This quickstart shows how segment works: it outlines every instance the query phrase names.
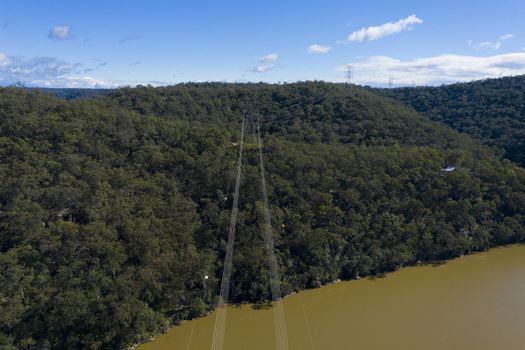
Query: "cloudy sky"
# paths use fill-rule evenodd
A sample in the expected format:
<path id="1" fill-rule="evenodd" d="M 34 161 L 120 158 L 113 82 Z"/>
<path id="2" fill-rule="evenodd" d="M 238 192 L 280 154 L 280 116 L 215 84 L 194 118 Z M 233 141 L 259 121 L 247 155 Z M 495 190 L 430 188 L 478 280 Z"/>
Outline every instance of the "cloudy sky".
<path id="1" fill-rule="evenodd" d="M 141 84 L 164 85 L 187 81 L 263 81 L 272 82 L 306 80 L 344 81 L 348 65 L 352 66 L 353 83 L 386 86 L 390 80 L 395 86 L 408 85 L 438 84 L 520 74 L 525 74 L 525 1 L 521 0 L 439 0 L 365 0 L 281 1 L 244 0 L 174 1 L 147 0 L 62 1 L 54 0 L 0 1 L 0 86 L 21 82 L 28 86 L 73 87 L 111 87 Z"/>

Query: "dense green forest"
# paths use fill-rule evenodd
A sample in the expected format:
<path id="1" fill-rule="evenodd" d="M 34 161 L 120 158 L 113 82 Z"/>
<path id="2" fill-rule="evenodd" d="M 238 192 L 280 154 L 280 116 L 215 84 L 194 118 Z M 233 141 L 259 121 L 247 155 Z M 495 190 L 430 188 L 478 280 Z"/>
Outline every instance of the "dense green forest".
<path id="1" fill-rule="evenodd" d="M 88 98 L 92 98 L 109 94 L 111 90 L 109 89 L 104 89 L 82 88 L 36 88 L 30 87 L 26 89 L 33 90 L 37 90 L 42 92 L 48 94 L 67 100 L 83 99 Z"/>
<path id="2" fill-rule="evenodd" d="M 516 76 L 496 79 L 490 79 L 468 83 L 455 84 L 436 87 L 401 88 L 391 89 L 381 89 L 375 90 L 383 95 L 391 97 L 411 106 L 418 111 L 461 132 L 469 134 L 474 137 L 483 141 L 488 145 L 499 149 L 505 157 L 525 167 L 525 76 Z"/>
<path id="3" fill-rule="evenodd" d="M 118 89 L 90 99 L 63 100 L 45 93 L 18 88 L 0 88 L 0 340 L 0 349 L 124 349 L 164 330 L 170 324 L 205 313 L 215 306 L 225 247 L 242 115 L 247 115 L 247 131 L 231 293 L 233 302 L 263 302 L 269 299 L 269 278 L 262 234 L 263 221 L 255 143 L 252 132 L 257 118 L 261 119 L 269 196 L 283 293 L 317 286 L 342 278 L 346 279 L 392 271 L 415 262 L 450 258 L 496 245 L 522 241 L 525 237 L 525 171 L 476 140 L 365 89 L 353 86 L 313 82 L 281 85 L 257 84 L 185 84 L 162 88 L 142 87 Z M 455 165 L 455 171 L 442 171 L 446 165 Z"/>

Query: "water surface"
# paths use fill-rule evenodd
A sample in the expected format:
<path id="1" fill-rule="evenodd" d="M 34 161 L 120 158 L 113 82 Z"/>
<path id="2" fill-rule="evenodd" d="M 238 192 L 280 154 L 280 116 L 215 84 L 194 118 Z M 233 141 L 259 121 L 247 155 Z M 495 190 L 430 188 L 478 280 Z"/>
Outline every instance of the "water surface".
<path id="1" fill-rule="evenodd" d="M 525 245 L 500 248 L 456 259 L 438 266 L 421 266 L 406 268 L 379 278 L 342 282 L 317 289 L 304 291 L 285 299 L 284 306 L 290 350 L 362 349 L 421 350 L 453 349 L 464 350 L 525 349 Z M 225 340 L 225 350 L 266 350 L 274 348 L 274 329 L 271 309 L 255 310 L 249 305 L 231 306 L 228 310 Z M 210 349 L 215 312 L 208 316 L 197 320 L 185 322 L 153 341 L 140 346 L 138 350 Z"/>

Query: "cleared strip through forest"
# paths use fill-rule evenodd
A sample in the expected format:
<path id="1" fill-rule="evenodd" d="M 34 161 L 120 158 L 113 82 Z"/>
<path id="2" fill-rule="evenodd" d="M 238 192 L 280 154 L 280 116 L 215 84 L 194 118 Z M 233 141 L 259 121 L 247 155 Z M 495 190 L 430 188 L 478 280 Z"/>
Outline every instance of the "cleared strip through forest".
<path id="1" fill-rule="evenodd" d="M 228 232 L 228 237 L 226 253 L 225 257 L 222 277 L 219 297 L 217 311 L 214 328 L 212 344 L 211 350 L 222 350 L 223 348 L 225 328 L 225 322 L 226 318 L 232 268 L 232 263 L 234 244 L 236 226 L 238 210 L 239 192 L 240 188 L 242 163 L 244 140 L 244 134 L 245 116 L 243 115 L 241 130 L 241 134 L 240 147 L 237 167 L 237 171 L 234 196 Z"/>
<path id="2" fill-rule="evenodd" d="M 278 271 L 278 266 L 275 254 L 275 249 L 267 194 L 264 165 L 262 150 L 262 143 L 260 133 L 260 122 L 258 118 L 257 129 L 257 134 L 261 187 L 261 198 L 263 203 L 264 225 L 264 232 L 265 246 L 267 251 L 270 273 L 271 291 L 273 304 L 274 324 L 276 336 L 276 350 L 288 350 L 288 341 L 281 295 L 279 274 Z"/>

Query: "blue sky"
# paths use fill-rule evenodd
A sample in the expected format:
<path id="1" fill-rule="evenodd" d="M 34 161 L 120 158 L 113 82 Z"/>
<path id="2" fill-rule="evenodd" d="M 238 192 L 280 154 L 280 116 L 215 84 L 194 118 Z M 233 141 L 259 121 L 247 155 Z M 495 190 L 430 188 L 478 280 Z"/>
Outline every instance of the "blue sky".
<path id="1" fill-rule="evenodd" d="M 395 85 L 435 84 L 525 73 L 525 0 L 494 1 L 478 0 L 398 1 L 331 1 L 263 1 L 259 0 L 229 1 L 160 1 L 152 0 L 130 1 L 56 1 L 2 0 L 0 4 L 0 86 L 20 81 L 29 86 L 73 87 L 108 87 L 142 84 L 162 85 L 188 81 L 264 81 L 271 82 L 309 80 L 345 81 L 344 67 L 350 64 L 353 68 L 353 83 L 384 86 L 391 79 Z"/>

